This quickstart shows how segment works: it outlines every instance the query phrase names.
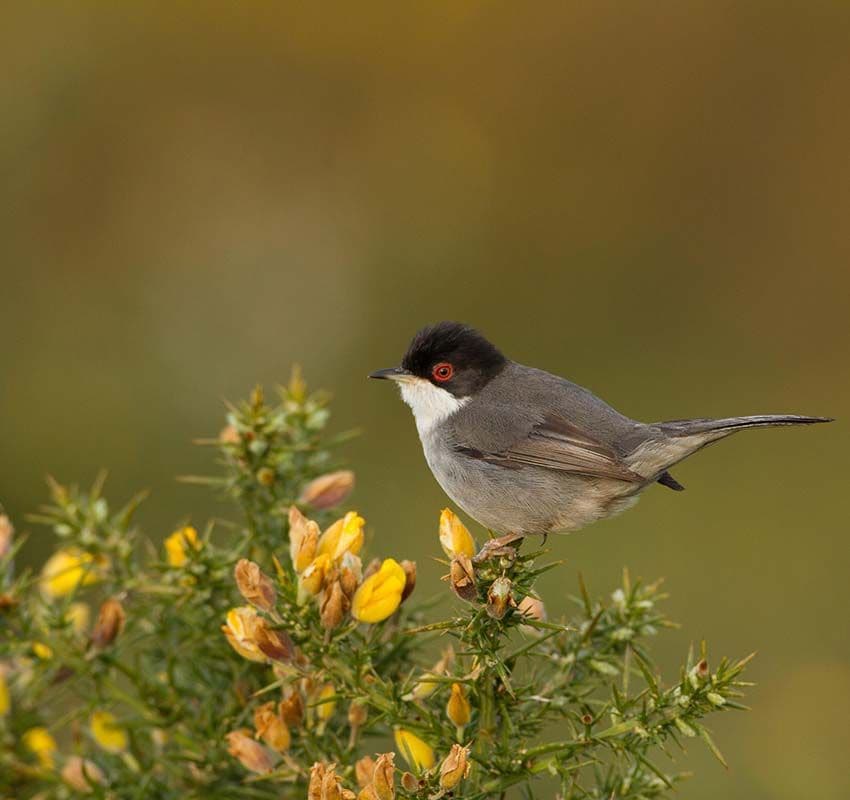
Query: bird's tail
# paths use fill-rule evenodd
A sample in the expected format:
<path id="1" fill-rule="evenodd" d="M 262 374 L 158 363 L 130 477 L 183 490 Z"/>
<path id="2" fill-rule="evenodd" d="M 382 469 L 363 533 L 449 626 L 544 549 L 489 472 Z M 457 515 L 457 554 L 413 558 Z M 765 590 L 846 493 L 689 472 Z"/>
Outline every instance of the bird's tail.
<path id="1" fill-rule="evenodd" d="M 831 422 L 833 418 L 798 415 L 755 415 L 714 419 L 694 419 L 669 421 L 657 423 L 653 426 L 659 428 L 670 437 L 682 437 L 706 434 L 710 440 L 721 438 L 738 430 L 748 428 L 813 424 Z"/>

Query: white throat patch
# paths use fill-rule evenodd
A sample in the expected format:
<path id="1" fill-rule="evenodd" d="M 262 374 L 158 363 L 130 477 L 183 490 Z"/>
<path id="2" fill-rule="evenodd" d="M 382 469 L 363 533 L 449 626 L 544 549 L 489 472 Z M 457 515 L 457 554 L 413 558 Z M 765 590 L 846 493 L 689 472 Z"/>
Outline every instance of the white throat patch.
<path id="1" fill-rule="evenodd" d="M 399 384 L 403 400 L 411 407 L 419 434 L 421 438 L 435 426 L 456 412 L 468 402 L 469 398 L 458 399 L 446 390 L 436 386 L 424 379 L 417 378 L 412 380 L 405 380 Z"/>

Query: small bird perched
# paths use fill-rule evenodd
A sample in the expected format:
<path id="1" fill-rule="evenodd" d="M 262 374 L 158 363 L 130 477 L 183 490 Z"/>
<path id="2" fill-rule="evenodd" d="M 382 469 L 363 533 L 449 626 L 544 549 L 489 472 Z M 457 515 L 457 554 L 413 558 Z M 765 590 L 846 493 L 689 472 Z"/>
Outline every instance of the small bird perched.
<path id="1" fill-rule="evenodd" d="M 668 470 L 704 446 L 745 428 L 829 422 L 829 418 L 792 415 L 764 415 L 715 419 L 690 419 L 644 424 L 622 415 L 588 390 L 552 374 L 511 361 L 477 331 L 457 322 L 441 322 L 416 333 L 399 367 L 379 370 L 368 377 L 398 382 L 403 400 L 411 407 L 429 468 L 445 492 L 468 514 L 491 531 L 514 537 L 572 531 L 629 508 L 647 486 L 656 482 L 679 492 L 683 489 Z"/>

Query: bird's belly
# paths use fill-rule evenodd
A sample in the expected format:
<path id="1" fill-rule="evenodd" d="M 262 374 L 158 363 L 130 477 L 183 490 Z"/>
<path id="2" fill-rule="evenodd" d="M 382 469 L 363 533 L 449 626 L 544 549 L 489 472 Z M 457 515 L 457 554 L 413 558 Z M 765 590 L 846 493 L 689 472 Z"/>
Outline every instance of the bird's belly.
<path id="1" fill-rule="evenodd" d="M 637 500 L 636 485 L 608 479 L 593 479 L 564 472 L 532 467 L 523 467 L 521 472 L 472 458 L 460 457 L 440 443 L 425 440 L 423 446 L 427 462 L 437 481 L 449 497 L 464 511 L 492 532 L 530 534 L 574 531 L 593 522 L 621 512 Z"/>

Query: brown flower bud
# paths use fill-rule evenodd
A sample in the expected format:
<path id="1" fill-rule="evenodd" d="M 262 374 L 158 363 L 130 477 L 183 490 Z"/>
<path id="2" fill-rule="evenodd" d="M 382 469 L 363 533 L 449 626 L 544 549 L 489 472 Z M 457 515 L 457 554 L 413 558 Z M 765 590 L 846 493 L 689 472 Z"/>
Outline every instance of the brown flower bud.
<path id="1" fill-rule="evenodd" d="M 394 800 L 396 794 L 394 783 L 394 775 L 395 771 L 394 762 L 395 753 L 391 752 L 379 755 L 375 765 L 373 776 L 373 784 L 378 800 Z"/>
<path id="2" fill-rule="evenodd" d="M 355 763 L 355 775 L 358 785 L 361 789 L 371 785 L 373 780 L 375 764 L 375 760 L 368 756 L 364 756 Z"/>
<path id="3" fill-rule="evenodd" d="M 368 720 L 368 707 L 364 701 L 360 700 L 353 700 L 349 707 L 347 717 L 350 726 L 355 729 L 361 727 Z"/>
<path id="4" fill-rule="evenodd" d="M 322 626 L 329 631 L 338 626 L 350 608 L 350 601 L 344 592 L 338 576 L 323 592 L 320 607 L 320 618 Z"/>
<path id="5" fill-rule="evenodd" d="M 322 787 L 326 771 L 326 765 L 321 762 L 314 762 L 311 768 L 308 786 L 308 800 L 322 800 Z"/>
<path id="6" fill-rule="evenodd" d="M 115 598 L 109 598 L 104 601 L 99 610 L 97 619 L 91 635 L 91 642 L 94 647 L 102 649 L 110 645 L 123 629 L 126 617 L 122 604 Z"/>
<path id="7" fill-rule="evenodd" d="M 336 766 L 332 764 L 328 766 L 325 772 L 322 783 L 322 789 L 321 800 L 342 800 L 341 783 L 341 779 L 335 773 Z"/>
<path id="8" fill-rule="evenodd" d="M 306 518 L 295 505 L 289 509 L 289 527 L 290 555 L 293 566 L 300 575 L 313 561 L 316 555 L 320 531 L 318 525 L 313 521 Z"/>
<path id="9" fill-rule="evenodd" d="M 519 604 L 518 611 L 525 617 L 537 621 L 545 621 L 547 618 L 545 607 L 542 601 L 530 595 L 526 595 Z"/>
<path id="10" fill-rule="evenodd" d="M 264 487 L 269 487 L 274 484 L 276 477 L 274 470 L 269 467 L 261 467 L 256 474 L 257 481 Z"/>
<path id="11" fill-rule="evenodd" d="M 223 427 L 219 433 L 219 442 L 223 444 L 238 444 L 240 441 L 240 436 L 237 429 L 234 425 L 230 424 Z"/>
<path id="12" fill-rule="evenodd" d="M 346 499 L 353 489 L 355 480 L 353 471 L 348 470 L 343 470 L 319 476 L 305 486 L 299 499 L 300 503 L 322 510 L 332 508 L 340 504 Z"/>
<path id="13" fill-rule="evenodd" d="M 347 550 L 342 557 L 340 571 L 340 580 L 343 591 L 349 599 L 353 598 L 355 592 L 362 579 L 362 562 L 359 556 L 354 554 Z"/>
<path id="14" fill-rule="evenodd" d="M 276 761 L 276 757 L 273 752 L 253 739 L 245 728 L 227 733 L 228 753 L 238 759 L 247 770 L 259 774 L 266 774 L 272 771 Z"/>
<path id="15" fill-rule="evenodd" d="M 405 586 L 401 597 L 401 601 L 404 602 L 413 592 L 416 586 L 417 570 L 415 562 L 408 560 L 404 560 L 399 563 L 405 573 Z"/>
<path id="16" fill-rule="evenodd" d="M 14 528 L 9 517 L 4 514 L 0 514 L 0 559 L 5 557 L 11 549 L 14 532 Z"/>
<path id="17" fill-rule="evenodd" d="M 500 577 L 495 580 L 488 590 L 486 610 L 489 616 L 498 620 L 502 619 L 505 615 L 509 607 L 513 602 L 511 594 L 512 585 L 510 580 L 504 577 Z"/>
<path id="18" fill-rule="evenodd" d="M 281 753 L 287 750 L 291 743 L 291 735 L 281 716 L 275 712 L 275 702 L 268 702 L 255 709 L 253 721 L 257 736 L 261 738 L 266 744 L 274 750 Z"/>
<path id="19" fill-rule="evenodd" d="M 459 784 L 461 780 L 467 777 L 470 769 L 469 756 L 469 748 L 458 744 L 453 744 L 450 752 L 441 765 L 440 772 L 439 784 L 442 789 L 447 790 L 453 789 Z"/>
<path id="20" fill-rule="evenodd" d="M 295 646 L 288 634 L 284 631 L 270 628 L 265 619 L 258 618 L 253 632 L 255 645 L 264 655 L 273 660 L 280 661 L 290 661 L 295 653 Z"/>
<path id="21" fill-rule="evenodd" d="M 234 574 L 238 590 L 247 601 L 259 609 L 269 611 L 274 608 L 276 599 L 276 591 L 270 578 L 262 572 L 258 564 L 246 559 L 240 559 L 235 566 Z"/>
<path id="22" fill-rule="evenodd" d="M 467 602 L 474 602 L 477 598 L 477 591 L 474 570 L 471 559 L 463 553 L 459 553 L 451 562 L 449 579 L 451 587 L 455 594 L 461 599 Z"/>
<path id="23" fill-rule="evenodd" d="M 382 564 L 382 560 L 378 558 L 373 558 L 366 567 L 363 572 L 363 580 L 365 580 L 369 577 L 378 572 Z"/>
<path id="24" fill-rule="evenodd" d="M 419 782 L 413 774 L 407 771 L 402 773 L 400 782 L 405 791 L 409 793 L 414 793 L 418 791 L 419 787 Z"/>
<path id="25" fill-rule="evenodd" d="M 304 702 L 299 691 L 294 690 L 291 694 L 279 702 L 279 713 L 284 722 L 291 727 L 297 727 L 302 723 L 304 716 Z"/>
<path id="26" fill-rule="evenodd" d="M 78 792 L 87 794 L 92 792 L 95 785 L 103 785 L 106 780 L 105 775 L 98 765 L 91 761 L 77 756 L 70 756 L 66 761 L 61 773 L 61 778 L 73 789 Z"/>

